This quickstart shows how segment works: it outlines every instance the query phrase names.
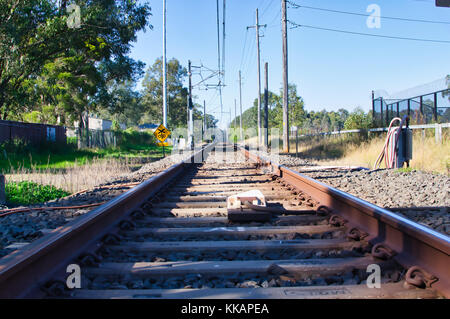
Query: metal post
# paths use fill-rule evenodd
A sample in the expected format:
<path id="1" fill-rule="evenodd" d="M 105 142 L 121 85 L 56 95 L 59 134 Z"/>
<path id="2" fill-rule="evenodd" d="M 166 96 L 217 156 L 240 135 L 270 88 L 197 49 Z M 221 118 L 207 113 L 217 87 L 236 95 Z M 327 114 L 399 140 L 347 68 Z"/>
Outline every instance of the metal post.
<path id="1" fill-rule="evenodd" d="M 206 102 L 204 99 L 204 108 L 203 113 L 204 117 L 202 135 L 202 141 L 204 138 L 204 134 L 206 133 L 207 129 L 207 124 L 206 107 Z"/>
<path id="2" fill-rule="evenodd" d="M 424 120 L 423 104 L 423 96 L 420 96 L 420 108 L 421 120 L 419 124 L 426 124 Z"/>
<path id="3" fill-rule="evenodd" d="M 237 102 L 235 98 L 234 101 L 235 108 L 235 112 L 234 116 L 235 114 L 234 121 L 234 128 L 236 131 L 237 122 L 236 124 L 237 120 Z"/>
<path id="4" fill-rule="evenodd" d="M 298 127 L 296 130 L 296 157 L 298 157 Z"/>
<path id="5" fill-rule="evenodd" d="M 240 137 L 241 141 L 243 139 L 242 122 L 242 93 L 241 76 L 241 71 L 239 71 L 239 86 L 240 104 Z"/>
<path id="6" fill-rule="evenodd" d="M 265 80 L 264 99 L 264 114 L 265 112 L 264 121 L 264 146 L 267 151 L 268 147 L 268 99 L 268 64 L 266 61 L 265 66 Z"/>
<path id="7" fill-rule="evenodd" d="M 282 0 L 282 33 L 283 43 L 282 47 L 283 51 L 283 149 L 285 153 L 289 153 L 289 121 L 288 88 L 288 54 L 287 31 L 287 0 Z"/>
<path id="8" fill-rule="evenodd" d="M 167 129 L 167 71 L 166 66 L 167 62 L 166 57 L 166 0 L 163 0 L 163 124 Z"/>
<path id="9" fill-rule="evenodd" d="M 374 125 L 376 120 L 375 115 L 375 103 L 374 96 L 374 92 L 372 89 L 372 115 L 373 123 Z"/>
<path id="10" fill-rule="evenodd" d="M 256 30 L 257 52 L 257 65 L 258 87 L 258 109 L 257 113 L 258 137 L 258 148 L 260 147 L 262 135 L 261 137 L 261 86 L 260 65 L 260 56 L 259 25 L 259 18 L 258 9 L 256 9 Z"/>
<path id="11" fill-rule="evenodd" d="M 438 122 L 437 113 L 437 92 L 435 92 L 434 95 L 434 119 L 436 123 Z"/>
<path id="12" fill-rule="evenodd" d="M 188 139 L 188 143 L 190 146 L 192 150 L 194 145 L 193 136 L 193 111 L 192 90 L 192 75 L 191 66 L 191 62 L 189 59 L 188 64 L 189 85 L 188 111 L 189 116 L 188 121 L 188 132 L 189 136 Z"/>

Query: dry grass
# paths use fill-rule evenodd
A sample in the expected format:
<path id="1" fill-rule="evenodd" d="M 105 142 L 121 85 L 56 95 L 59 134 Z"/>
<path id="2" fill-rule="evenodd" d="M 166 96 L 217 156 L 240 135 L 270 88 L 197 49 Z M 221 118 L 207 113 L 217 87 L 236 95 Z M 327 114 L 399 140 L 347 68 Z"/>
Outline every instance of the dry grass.
<path id="1" fill-rule="evenodd" d="M 450 166 L 450 141 L 448 137 L 448 133 L 444 134 L 442 144 L 436 143 L 434 135 L 427 134 L 424 139 L 421 132 L 415 132 L 413 139 L 413 158 L 410 164 L 411 168 L 423 171 L 449 174 Z M 329 159 L 323 158 L 315 162 L 321 165 L 354 165 L 372 168 L 385 143 L 385 135 L 360 143 L 351 142 L 347 143 L 342 155 L 338 158 L 333 158 Z"/>
<path id="2" fill-rule="evenodd" d="M 372 168 L 385 143 L 386 134 L 384 134 L 368 139 L 363 139 L 356 134 L 349 134 L 340 136 L 311 138 L 299 142 L 298 153 L 299 151 L 299 157 L 307 159 L 319 165 L 354 166 L 360 166 Z M 424 137 L 422 130 L 414 130 L 413 145 L 413 158 L 410 164 L 411 168 L 423 171 L 439 173 L 450 175 L 450 133 L 448 129 L 443 129 L 442 144 L 436 143 L 434 129 L 427 129 Z M 290 150 L 291 154 L 296 152 L 295 139 L 291 139 Z M 256 138 L 251 138 L 246 143 L 256 145 Z M 283 143 L 280 141 L 280 149 Z"/>
<path id="3" fill-rule="evenodd" d="M 31 181 L 43 185 L 51 185 L 68 192 L 73 193 L 86 189 L 90 189 L 109 180 L 131 172 L 128 161 L 114 159 L 95 159 L 84 165 L 77 165 L 64 169 L 36 169 L 38 168 L 26 169 L 22 168 L 18 169 L 12 169 L 11 173 L 5 175 L 7 182 L 14 182 Z"/>

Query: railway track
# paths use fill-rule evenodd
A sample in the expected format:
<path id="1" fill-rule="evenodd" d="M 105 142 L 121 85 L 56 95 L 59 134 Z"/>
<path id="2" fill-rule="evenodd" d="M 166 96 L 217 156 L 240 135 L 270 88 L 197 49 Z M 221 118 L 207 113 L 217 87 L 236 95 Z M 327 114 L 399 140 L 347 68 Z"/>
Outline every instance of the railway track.
<path id="1" fill-rule="evenodd" d="M 218 298 L 226 299 L 249 298 L 428 298 L 449 297 L 450 241 L 447 237 L 397 216 L 387 211 L 263 159 L 243 149 L 233 152 L 231 145 L 210 145 L 194 156 L 198 164 L 192 164 L 190 160 L 176 165 L 84 216 L 0 260 L 0 297 L 7 298 Z M 230 222 L 227 216 L 226 197 L 251 190 L 261 190 L 273 213 L 269 221 Z M 81 272 L 81 289 L 67 289 L 67 265 L 79 265 Z M 381 288 L 373 288 L 372 272 L 379 267 Z"/>

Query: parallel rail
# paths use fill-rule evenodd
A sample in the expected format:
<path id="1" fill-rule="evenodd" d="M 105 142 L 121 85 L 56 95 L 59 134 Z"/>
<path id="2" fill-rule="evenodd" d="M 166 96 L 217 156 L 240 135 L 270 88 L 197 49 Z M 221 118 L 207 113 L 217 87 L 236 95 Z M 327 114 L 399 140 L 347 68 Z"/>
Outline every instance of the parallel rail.
<path id="1" fill-rule="evenodd" d="M 450 299 L 450 237 L 411 221 L 383 208 L 377 206 L 304 175 L 245 150 L 244 151 L 247 157 L 251 158 L 270 168 L 272 172 L 294 187 L 303 191 L 322 204 L 333 208 L 334 212 L 346 219 L 350 228 L 355 228 L 368 234 L 368 240 L 373 244 L 383 244 L 395 252 L 394 259 L 407 269 L 417 266 L 434 275 L 438 279 L 430 285 L 446 297 Z"/>
<path id="2" fill-rule="evenodd" d="M 169 168 L 126 193 L 25 247 L 0 259 L 0 298 L 42 298 L 58 290 L 64 290 L 64 282 L 53 281 L 68 276 L 65 272 L 67 265 L 81 261 L 96 264 L 96 253 L 103 242 L 114 242 L 119 240 L 113 235 L 133 224 L 133 216 L 140 215 L 165 188 L 165 198 L 178 197 L 180 201 L 158 203 L 158 211 L 163 215 L 177 210 L 177 218 L 144 216 L 144 222 L 161 227 L 141 230 L 132 229 L 126 233 L 133 236 L 161 236 L 165 238 L 172 236 L 204 236 L 207 230 L 219 236 L 243 236 L 241 227 L 216 227 L 227 226 L 226 209 L 221 204 L 229 194 L 240 190 L 242 181 L 249 181 L 266 190 L 268 199 L 280 203 L 285 200 L 286 190 L 279 190 L 267 183 L 264 178 L 243 174 L 232 182 L 212 176 L 197 177 L 197 181 L 184 184 L 180 179 L 192 166 L 191 162 L 201 162 L 216 145 L 212 144 L 185 161 Z M 423 280 L 426 290 L 406 290 L 399 284 L 386 285 L 382 294 L 376 290 L 369 290 L 363 285 L 337 287 L 331 297 L 379 298 L 384 297 L 436 297 L 435 293 L 450 298 L 450 238 L 403 218 L 386 210 L 314 180 L 245 150 L 241 149 L 245 156 L 255 161 L 270 176 L 277 177 L 294 193 L 302 192 L 310 196 L 312 200 L 333 209 L 332 214 L 339 216 L 336 229 L 345 228 L 361 240 L 345 242 L 333 240 L 269 241 L 247 240 L 245 244 L 251 251 L 281 251 L 288 245 L 292 249 L 301 249 L 327 247 L 358 247 L 369 241 L 372 245 L 383 244 L 382 250 L 388 250 L 392 260 L 410 270 L 407 274 L 411 282 L 421 285 Z M 135 297 L 154 298 L 209 298 L 214 296 L 222 298 L 302 298 L 325 297 L 325 287 L 258 288 L 238 288 L 204 289 L 182 289 L 112 290 L 100 292 L 93 290 L 74 291 L 73 296 L 80 298 L 116 297 L 127 298 Z M 245 262 L 232 260 L 221 262 L 217 261 L 142 263 L 139 267 L 132 263 L 106 265 L 100 268 L 92 267 L 88 269 L 91 275 L 132 274 L 138 276 L 165 276 L 201 272 L 205 274 L 220 271 L 231 273 L 242 271 L 266 274 L 274 263 L 262 260 Z M 165 251 L 169 248 L 175 252 L 203 251 L 207 254 L 226 248 L 232 255 L 242 249 L 243 241 L 191 242 L 150 242 L 130 243 L 109 247 L 114 253 L 123 250 L 150 251 Z M 310 214 L 303 216 L 281 216 L 278 221 L 292 221 L 305 226 L 245 227 L 245 231 L 255 236 L 298 233 L 313 234 L 323 232 L 329 225 L 308 227 L 322 217 Z M 343 260 L 341 266 L 335 261 L 302 262 L 298 261 L 278 261 L 277 265 L 288 271 L 322 274 L 332 269 L 363 268 L 371 259 Z M 195 207 L 204 215 L 214 217 L 193 218 L 188 207 Z M 204 194 L 215 189 L 222 193 L 213 200 Z M 216 180 L 217 184 L 202 186 L 208 179 Z M 176 197 L 179 190 L 188 192 L 189 196 Z M 165 224 L 177 225 L 181 228 L 168 228 Z M 215 225 L 211 230 L 204 226 Z"/>

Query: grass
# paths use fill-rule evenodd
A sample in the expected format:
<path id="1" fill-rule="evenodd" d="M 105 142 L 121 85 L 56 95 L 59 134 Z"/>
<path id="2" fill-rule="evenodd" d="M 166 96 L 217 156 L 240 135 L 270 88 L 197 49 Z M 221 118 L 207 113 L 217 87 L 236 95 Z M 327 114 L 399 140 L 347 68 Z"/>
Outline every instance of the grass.
<path id="1" fill-rule="evenodd" d="M 108 181 L 112 179 L 116 179 L 125 174 L 131 173 L 131 168 L 132 160 L 123 160 L 112 158 L 107 159 L 94 159 L 83 165 L 74 165 L 64 169 L 54 169 L 50 168 L 40 169 L 30 169 L 22 168 L 15 170 L 11 170 L 9 174 L 5 174 L 5 177 L 8 182 L 20 182 L 31 181 L 43 185 L 50 185 L 68 192 L 73 193 L 83 190 L 92 188 Z"/>
<path id="2" fill-rule="evenodd" d="M 42 185 L 35 183 L 27 181 L 23 181 L 18 183 L 12 182 L 7 183 L 6 188 L 6 199 L 8 203 L 16 205 L 28 205 L 41 203 L 69 195 L 69 193 L 65 191 L 49 185 Z"/>
<path id="3" fill-rule="evenodd" d="M 120 159 L 137 158 L 152 160 L 162 158 L 163 154 L 163 148 L 155 145 L 138 144 L 134 145 L 128 145 L 125 147 L 101 149 L 86 149 L 78 150 L 75 145 L 71 144 L 65 145 L 44 145 L 40 147 L 33 147 L 29 146 L 21 147 L 13 147 L 9 146 L 3 147 L 3 152 L 0 152 L 0 168 L 4 174 L 9 173 L 14 170 L 27 169 L 35 170 L 46 169 L 65 169 L 75 166 L 86 165 L 96 159 L 122 158 Z M 165 152 L 167 154 L 171 152 L 172 147 L 166 147 Z"/>
<path id="4" fill-rule="evenodd" d="M 103 149 L 87 149 L 77 150 L 76 141 L 69 141 L 68 145 L 46 144 L 38 146 L 32 146 L 19 141 L 3 144 L 0 149 L 0 169 L 8 182 L 19 184 L 29 182 L 41 185 L 49 185 L 69 193 L 73 193 L 83 190 L 92 188 L 108 181 L 130 173 L 134 169 L 140 167 L 144 163 L 155 161 L 163 157 L 163 149 L 145 140 L 146 136 L 141 140 L 129 138 L 132 134 L 123 135 L 129 139 L 122 142 L 119 147 Z M 165 147 L 166 156 L 171 153 L 172 147 Z"/>
<path id="5" fill-rule="evenodd" d="M 362 139 L 356 136 L 342 136 L 337 138 L 329 137 L 312 140 L 300 144 L 299 151 L 299 156 L 311 159 L 321 165 L 357 165 L 372 168 L 385 143 L 385 133 L 379 136 L 366 139 Z M 443 140 L 442 144 L 436 143 L 434 135 L 434 130 L 430 130 L 423 136 L 421 131 L 414 131 L 413 140 L 413 158 L 410 162 L 410 169 L 405 171 L 417 170 L 445 174 L 449 175 L 450 169 L 450 141 L 448 137 L 448 131 L 443 131 Z M 295 143 L 293 150 L 295 153 Z M 383 162 L 382 167 L 385 167 Z"/>
<path id="6" fill-rule="evenodd" d="M 298 156 L 320 165 L 341 166 L 360 166 L 372 168 L 385 143 L 386 133 L 378 134 L 371 134 L 368 138 L 355 133 L 337 136 L 317 137 L 300 138 L 299 142 L 298 151 Z M 410 162 L 410 169 L 406 169 L 405 172 L 416 170 L 450 175 L 450 142 L 448 129 L 443 129 L 442 144 L 435 142 L 434 129 L 426 129 L 424 136 L 421 130 L 414 130 L 413 139 L 413 158 Z M 290 144 L 290 153 L 295 154 L 296 150 L 295 139 L 291 139 Z M 252 138 L 246 141 L 254 146 L 256 145 L 256 138 Z M 283 143 L 280 141 L 280 149 Z M 383 162 L 381 167 L 385 167 Z"/>

